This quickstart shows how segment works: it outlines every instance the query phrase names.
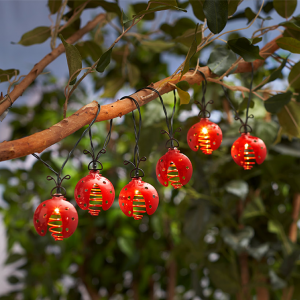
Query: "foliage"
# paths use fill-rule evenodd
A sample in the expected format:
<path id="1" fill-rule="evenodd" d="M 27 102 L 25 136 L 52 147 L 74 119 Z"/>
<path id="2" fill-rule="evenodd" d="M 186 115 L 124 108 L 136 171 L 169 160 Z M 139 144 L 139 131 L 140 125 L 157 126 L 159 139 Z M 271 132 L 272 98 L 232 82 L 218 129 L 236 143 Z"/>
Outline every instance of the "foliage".
<path id="1" fill-rule="evenodd" d="M 280 24 L 285 31 L 283 37 L 277 41 L 278 47 L 297 53 L 300 36 L 300 19 L 292 16 L 298 1 L 269 1 L 262 7 L 266 18 L 256 19 L 257 12 L 239 11 L 239 1 L 220 1 L 214 0 L 184 1 L 167 0 L 133 3 L 123 13 L 117 2 L 95 1 L 48 1 L 50 14 L 61 14 L 61 5 L 67 5 L 61 26 L 68 25 L 58 33 L 50 27 L 37 27 L 22 36 L 19 44 L 27 46 L 44 42 L 49 38 L 56 40 L 59 33 L 66 39 L 79 29 L 81 13 L 86 9 L 100 8 L 107 13 L 106 20 L 93 30 L 88 37 L 73 45 L 64 42 L 71 80 L 70 84 L 74 84 L 83 64 L 94 84 L 94 90 L 104 98 L 114 98 L 117 92 L 127 93 L 129 87 L 141 88 L 170 76 L 164 55 L 172 55 L 182 64 L 179 69 L 181 81 L 173 86 L 180 98 L 180 105 L 176 106 L 175 126 L 183 129 L 174 137 L 180 139 L 180 150 L 190 158 L 194 167 L 193 178 L 187 186 L 179 190 L 161 187 L 156 179 L 154 165 L 165 152 L 165 137 L 159 133 L 166 126 L 160 102 L 155 100 L 142 107 L 143 123 L 140 144 L 140 154 L 149 158 L 142 166 L 146 175 L 144 180 L 155 186 L 160 196 L 160 204 L 155 214 L 139 222 L 124 216 L 119 208 L 117 198 L 112 208 L 94 218 L 78 208 L 79 225 L 72 237 L 60 243 L 54 241 L 49 234 L 42 238 L 35 232 L 32 220 L 33 211 L 41 201 L 48 199 L 52 185 L 45 179 L 50 172 L 37 160 L 27 169 L 22 158 L 14 161 L 18 168 L 0 168 L 0 184 L 5 187 L 3 194 L 5 205 L 1 208 L 8 240 L 8 255 L 6 263 L 17 269 L 8 279 L 15 288 L 0 299 L 82 299 L 81 291 L 85 288 L 91 299 L 164 299 L 173 287 L 174 299 L 187 299 L 189 294 L 196 299 L 216 299 L 221 292 L 223 299 L 237 299 L 244 289 L 241 273 L 244 267 L 242 260 L 246 256 L 249 280 L 246 284 L 250 294 L 258 297 L 258 290 L 264 288 L 271 299 L 281 299 L 285 287 L 294 287 L 294 299 L 300 299 L 299 278 L 299 247 L 289 239 L 293 208 L 293 197 L 300 193 L 300 121 L 299 86 L 300 62 L 293 63 L 288 57 L 273 57 L 281 63 L 266 64 L 254 72 L 253 95 L 250 110 L 256 117 L 250 121 L 254 134 L 265 141 L 269 153 L 265 162 L 249 171 L 245 171 L 231 161 L 230 147 L 238 135 L 239 123 L 230 121 L 230 112 L 226 109 L 224 93 L 220 83 L 208 82 L 207 100 L 214 99 L 212 117 L 220 112 L 218 123 L 224 134 L 222 146 L 210 156 L 190 150 L 185 139 L 187 132 L 199 119 L 193 115 L 194 105 L 190 99 L 199 101 L 203 95 L 201 85 L 189 85 L 182 76 L 197 64 L 205 45 L 211 52 L 207 65 L 216 77 L 236 70 L 236 60 L 250 62 L 263 59 L 259 52 L 262 35 L 278 27 L 276 22 L 251 38 L 235 34 L 226 36 L 226 43 L 221 44 L 213 34 L 209 40 L 205 34 L 204 18 L 211 33 L 224 33 L 225 24 L 239 18 L 263 26 L 273 8 L 281 15 L 291 18 Z M 44 75 L 31 86 L 39 85 L 43 91 L 40 102 L 33 107 L 23 104 L 10 108 L 12 139 L 18 139 L 45 129 L 61 120 L 65 97 L 62 86 L 51 75 Z M 103 159 L 103 174 L 114 184 L 117 196 L 129 179 L 129 171 L 122 162 L 131 157 L 135 138 L 131 116 L 127 115 L 114 123 L 112 138 Z M 74 204 L 73 191 L 78 180 L 86 175 L 88 160 L 81 152 L 89 147 L 89 139 L 85 137 L 66 166 L 64 175 L 70 174 L 72 179 L 65 183 L 67 198 Z M 43 153 L 41 157 L 58 168 L 81 134 L 82 129 Z M 69 114 L 87 103 L 86 91 L 79 85 L 69 100 Z M 229 90 L 229 95 L 242 118 L 244 118 L 249 95 Z M 93 124 L 93 137 L 99 150 L 109 129 L 107 122 Z M 177 18 L 174 22 L 164 21 L 155 32 L 152 26 L 157 20 L 157 12 L 166 11 Z M 287 68 L 291 69 L 288 76 L 289 85 L 285 91 L 272 90 L 274 81 L 279 82 Z M 243 86 L 249 88 L 251 73 L 230 75 Z M 0 80 L 4 81 L 18 75 L 18 70 L 0 70 Z M 170 116 L 172 110 L 173 93 L 163 95 Z M 202 24 L 196 24 L 185 12 L 188 8 L 193 10 L 195 16 Z M 122 37 L 109 47 L 110 36 Z M 231 77 L 223 81 L 231 88 L 234 84 Z M 34 89 L 30 88 L 25 92 L 30 95 Z M 131 25 L 134 29 L 125 33 Z M 101 104 L 109 99 L 100 99 Z"/>

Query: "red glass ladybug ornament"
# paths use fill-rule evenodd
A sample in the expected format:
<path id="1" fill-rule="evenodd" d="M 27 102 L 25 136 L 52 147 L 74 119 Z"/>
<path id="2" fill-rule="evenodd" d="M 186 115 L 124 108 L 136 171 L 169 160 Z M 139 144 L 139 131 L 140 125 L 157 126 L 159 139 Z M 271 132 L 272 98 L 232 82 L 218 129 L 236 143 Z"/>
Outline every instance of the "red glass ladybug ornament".
<path id="1" fill-rule="evenodd" d="M 191 178 L 193 172 L 193 168 L 191 163 L 188 157 L 180 152 L 176 147 L 172 148 L 169 148 L 167 153 L 161 157 L 157 163 L 156 168 L 156 175 L 160 183 L 165 186 L 168 186 L 169 182 L 176 189 L 180 188 L 189 182 Z"/>
<path id="2" fill-rule="evenodd" d="M 64 239 L 69 237 L 73 234 L 77 227 L 78 221 L 78 215 L 76 210 L 74 206 L 64 198 L 64 196 L 60 194 L 54 194 L 52 198 L 43 202 L 39 205 L 35 211 L 33 219 L 35 228 L 39 235 L 45 236 L 47 231 L 47 227 L 49 226 L 49 230 L 52 234 L 53 238 L 57 241 L 61 241 Z"/>
<path id="3" fill-rule="evenodd" d="M 234 143 L 231 149 L 231 154 L 234 161 L 240 166 L 244 167 L 245 170 L 250 170 L 255 163 L 260 164 L 265 160 L 267 153 L 266 145 L 262 140 L 253 136 L 252 137 L 249 132 L 246 133 L 241 133 L 241 137 L 238 138 Z"/>
<path id="4" fill-rule="evenodd" d="M 189 147 L 194 151 L 198 151 L 199 147 L 204 154 L 212 154 L 212 152 L 220 147 L 222 140 L 222 132 L 219 126 L 211 121 L 207 118 L 201 118 L 200 122 L 197 123 L 190 128 L 187 135 L 187 140 Z"/>
<path id="5" fill-rule="evenodd" d="M 89 213 L 94 216 L 98 216 L 101 209 L 108 210 L 112 206 L 115 196 L 115 191 L 113 186 L 111 182 L 106 178 L 101 175 L 98 170 L 90 170 L 89 175 L 81 179 L 77 184 L 75 188 L 74 196 L 77 203 L 80 208 L 84 210 L 88 210 Z"/>
<path id="6" fill-rule="evenodd" d="M 150 184 L 143 181 L 141 177 L 133 177 L 131 182 L 128 183 L 121 191 L 119 197 L 119 204 L 121 209 L 126 216 L 132 217 L 136 220 L 142 219 L 144 214 L 152 215 L 156 210 L 158 206 L 159 200 L 158 194 L 155 188 Z"/>

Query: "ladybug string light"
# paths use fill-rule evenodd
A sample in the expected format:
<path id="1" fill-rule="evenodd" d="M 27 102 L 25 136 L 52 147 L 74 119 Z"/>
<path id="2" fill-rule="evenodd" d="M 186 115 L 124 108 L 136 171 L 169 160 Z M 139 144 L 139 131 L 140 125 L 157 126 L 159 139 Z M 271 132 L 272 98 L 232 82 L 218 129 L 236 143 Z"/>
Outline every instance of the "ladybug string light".
<path id="1" fill-rule="evenodd" d="M 98 104 L 98 110 L 96 116 L 89 126 L 83 133 L 73 148 L 68 155 L 59 172 L 57 172 L 47 163 L 34 153 L 32 155 L 41 162 L 56 175 L 56 180 L 51 176 L 47 176 L 47 180 L 53 180 L 56 184 L 50 193 L 52 198 L 41 203 L 36 209 L 33 218 L 34 225 L 37 232 L 40 236 L 45 236 L 48 228 L 55 241 L 61 241 L 71 236 L 76 230 L 78 223 L 78 215 L 74 206 L 65 199 L 66 189 L 62 186 L 62 182 L 71 178 L 71 176 L 67 175 L 62 178 L 61 175 L 64 167 L 80 141 L 93 124 L 95 121 L 100 111 L 100 107 Z"/>
<path id="2" fill-rule="evenodd" d="M 242 124 L 239 130 L 241 136 L 236 140 L 232 146 L 231 150 L 231 154 L 233 159 L 238 165 L 242 167 L 246 170 L 252 169 L 255 164 L 262 164 L 266 157 L 267 153 L 267 149 L 265 144 L 262 140 L 257 137 L 251 136 L 252 128 L 248 124 L 249 118 L 253 118 L 255 116 L 249 114 L 249 109 L 251 101 L 252 92 L 253 74 L 253 63 L 252 65 L 252 79 L 250 85 L 249 94 L 246 113 L 246 117 L 245 122 L 241 119 L 238 113 L 231 102 L 228 94 L 224 86 L 222 86 L 226 97 L 230 105 L 235 113 L 235 120 L 239 120 Z"/>
<path id="3" fill-rule="evenodd" d="M 50 170 L 56 174 L 57 180 L 56 180 L 51 176 L 47 176 L 47 180 L 53 180 L 56 185 L 51 191 L 51 199 L 44 201 L 36 208 L 33 219 L 34 225 L 37 233 L 42 236 L 46 236 L 48 226 L 52 236 L 56 241 L 60 241 L 71 236 L 77 228 L 78 221 L 78 217 L 77 212 L 74 206 L 69 202 L 65 199 L 66 192 L 65 188 L 61 186 L 63 180 L 72 178 L 68 175 L 64 176 L 66 177 L 61 178 L 60 173 L 54 171 L 50 165 L 49 165 L 38 156 L 35 154 L 31 154 L 46 165 Z M 54 194 L 54 189 L 56 191 Z"/>
<path id="4" fill-rule="evenodd" d="M 91 155 L 92 159 L 88 166 L 89 174 L 83 178 L 79 180 L 75 188 L 74 195 L 76 201 L 78 205 L 81 209 L 86 210 L 93 216 L 98 216 L 101 210 L 108 210 L 112 205 L 115 198 L 115 192 L 114 188 L 112 184 L 108 179 L 104 177 L 99 173 L 103 168 L 102 164 L 99 160 L 100 155 L 106 153 L 106 148 L 109 142 L 111 134 L 112 126 L 112 118 L 110 121 L 110 128 L 107 136 L 105 140 L 103 148 L 95 156 L 94 146 L 93 146 L 91 129 L 89 129 L 89 135 L 90 139 L 91 151 L 85 149 L 82 153 Z M 100 166 L 97 169 L 97 163 Z"/>
<path id="5" fill-rule="evenodd" d="M 193 171 L 192 165 L 188 157 L 182 153 L 178 150 L 179 144 L 178 140 L 173 137 L 174 132 L 173 127 L 175 110 L 176 106 L 176 97 L 175 92 L 173 89 L 174 97 L 174 104 L 171 119 L 169 124 L 169 122 L 166 109 L 162 98 L 160 94 L 156 89 L 149 87 L 146 88 L 156 92 L 162 104 L 168 130 L 161 130 L 161 134 L 166 134 L 169 136 L 169 140 L 166 143 L 166 147 L 168 148 L 168 152 L 159 159 L 156 166 L 156 175 L 159 181 L 162 185 L 167 186 L 170 184 L 176 189 L 183 187 L 185 185 L 190 181 Z M 175 132 L 180 132 L 182 128 L 178 128 Z"/>
<path id="6" fill-rule="evenodd" d="M 124 163 L 126 165 L 131 164 L 135 168 L 130 172 L 130 176 L 132 179 L 121 191 L 119 197 L 119 204 L 122 211 L 127 217 L 132 217 L 136 220 L 141 220 L 145 214 L 152 215 L 156 210 L 158 206 L 159 201 L 159 197 L 157 192 L 155 188 L 150 184 L 141 180 L 144 175 L 144 171 L 138 167 L 141 161 L 146 161 L 146 157 L 140 157 L 138 143 L 140 135 L 141 127 L 142 123 L 140 107 L 137 101 L 133 97 L 129 96 L 124 96 L 120 100 L 127 98 L 131 99 L 135 104 L 139 113 L 139 126 L 137 131 L 136 123 L 133 110 L 132 115 L 134 126 L 135 138 L 136 142 L 135 145 L 133 158 L 133 162 L 125 160 Z"/>
<path id="7" fill-rule="evenodd" d="M 205 96 L 207 85 L 207 81 L 205 76 L 202 72 L 198 70 L 199 73 L 203 76 L 204 80 L 202 83 L 202 94 L 203 94 L 201 103 L 197 101 L 194 102 L 199 106 L 200 110 L 199 115 L 200 121 L 192 126 L 189 130 L 187 136 L 187 141 L 189 146 L 193 151 L 197 151 L 200 149 L 205 154 L 210 155 L 213 151 L 218 149 L 222 142 L 222 132 L 219 126 L 213 122 L 209 121 L 210 113 L 206 108 L 208 104 L 213 104 L 213 99 L 205 103 Z"/>

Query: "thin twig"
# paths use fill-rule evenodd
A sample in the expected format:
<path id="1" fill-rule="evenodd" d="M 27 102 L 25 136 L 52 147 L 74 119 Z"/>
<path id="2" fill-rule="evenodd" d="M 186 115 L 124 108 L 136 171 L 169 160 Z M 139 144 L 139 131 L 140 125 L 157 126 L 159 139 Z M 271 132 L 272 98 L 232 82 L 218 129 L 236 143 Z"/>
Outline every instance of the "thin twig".
<path id="1" fill-rule="evenodd" d="M 50 43 L 52 51 L 56 46 L 56 40 L 58 33 L 59 28 L 61 20 L 62 20 L 63 14 L 68 1 L 69 0 L 64 0 L 64 1 L 59 9 L 57 13 L 56 23 L 51 33 L 51 41 Z"/>

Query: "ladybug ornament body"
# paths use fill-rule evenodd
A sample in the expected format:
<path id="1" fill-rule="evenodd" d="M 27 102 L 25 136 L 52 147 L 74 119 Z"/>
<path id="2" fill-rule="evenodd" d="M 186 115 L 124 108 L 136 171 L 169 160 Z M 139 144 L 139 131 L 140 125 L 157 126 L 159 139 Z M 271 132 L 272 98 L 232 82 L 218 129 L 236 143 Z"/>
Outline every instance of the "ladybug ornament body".
<path id="1" fill-rule="evenodd" d="M 266 146 L 262 140 L 256 137 L 250 135 L 249 131 L 248 133 L 242 133 L 240 137 L 235 141 L 231 149 L 231 154 L 233 159 L 238 165 L 243 167 L 246 170 L 251 170 L 255 163 L 260 164 L 265 160 L 267 153 Z"/>
<path id="2" fill-rule="evenodd" d="M 128 183 L 121 191 L 119 197 L 119 204 L 122 211 L 127 217 L 132 217 L 136 220 L 142 219 L 144 214 L 152 215 L 156 210 L 159 203 L 159 199 L 158 194 L 155 188 L 150 184 L 142 181 L 141 177 L 133 177 L 131 182 Z"/>
<path id="3" fill-rule="evenodd" d="M 189 182 L 191 178 L 193 172 L 193 168 L 191 163 L 188 157 L 180 152 L 177 148 L 169 148 L 168 152 L 158 160 L 156 167 L 156 175 L 160 183 L 165 186 L 168 186 L 169 182 L 176 189 L 180 188 Z"/>
<path id="4" fill-rule="evenodd" d="M 101 175 L 98 170 L 90 170 L 89 175 L 81 179 L 77 184 L 75 188 L 74 195 L 76 201 L 79 207 L 84 210 L 88 210 L 91 215 L 95 216 L 99 215 L 100 209 L 107 210 L 112 206 L 115 196 L 115 191 L 113 186 L 111 182 L 106 178 Z"/>
<path id="5" fill-rule="evenodd" d="M 76 210 L 74 206 L 69 202 L 65 199 L 63 195 L 53 195 L 52 199 L 47 200 L 43 202 L 39 205 L 35 211 L 33 219 L 35 228 L 39 235 L 43 236 L 47 233 L 47 228 L 49 225 L 49 230 L 52 234 L 53 238 L 57 241 L 59 241 L 69 237 L 73 234 L 77 227 L 78 223 L 78 215 Z"/>
<path id="6" fill-rule="evenodd" d="M 219 148 L 222 142 L 222 132 L 219 126 L 211 121 L 207 118 L 201 118 L 200 122 L 197 123 L 190 128 L 187 135 L 187 141 L 190 148 L 194 151 L 199 151 L 199 147 L 204 154 L 212 154 L 213 151 Z"/>

